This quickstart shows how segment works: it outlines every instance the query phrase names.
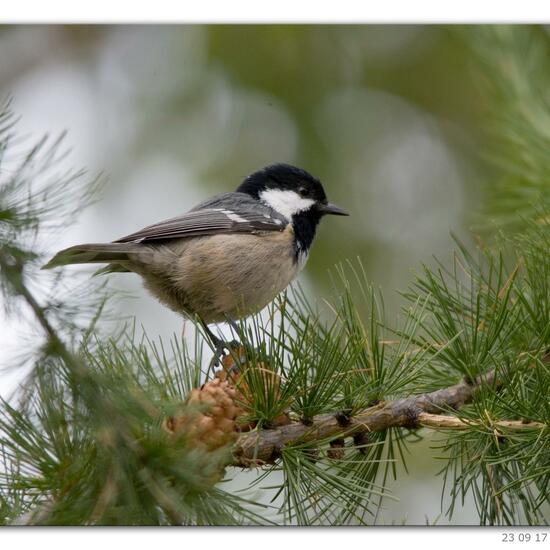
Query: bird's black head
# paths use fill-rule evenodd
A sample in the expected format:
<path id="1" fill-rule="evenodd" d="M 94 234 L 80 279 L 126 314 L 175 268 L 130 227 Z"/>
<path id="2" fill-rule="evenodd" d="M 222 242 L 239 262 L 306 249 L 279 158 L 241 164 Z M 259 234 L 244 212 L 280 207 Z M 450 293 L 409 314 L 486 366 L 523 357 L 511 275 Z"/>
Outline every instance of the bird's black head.
<path id="1" fill-rule="evenodd" d="M 236 191 L 246 193 L 270 207 L 288 219 L 292 224 L 295 236 L 295 247 L 297 259 L 307 254 L 314 238 L 317 225 L 323 215 L 327 214 L 342 215 L 349 215 L 344 210 L 337 206 L 328 202 L 324 189 L 320 181 L 305 170 L 286 164 L 276 164 L 264 168 L 252 174 L 245 179 Z"/>
<path id="2" fill-rule="evenodd" d="M 296 215 L 307 212 L 317 220 L 325 214 L 348 215 L 345 211 L 334 205 L 328 203 L 324 189 L 320 181 L 305 170 L 286 164 L 274 164 L 266 167 L 248 176 L 235 191 L 246 193 L 263 202 L 290 220 Z"/>

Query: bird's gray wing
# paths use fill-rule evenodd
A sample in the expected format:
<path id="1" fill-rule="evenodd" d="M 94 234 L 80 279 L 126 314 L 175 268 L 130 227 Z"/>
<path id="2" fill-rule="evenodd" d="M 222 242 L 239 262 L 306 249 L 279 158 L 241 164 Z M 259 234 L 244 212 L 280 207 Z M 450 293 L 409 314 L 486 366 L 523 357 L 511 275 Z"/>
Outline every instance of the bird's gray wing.
<path id="1" fill-rule="evenodd" d="M 283 231 L 288 223 L 286 219 L 268 207 L 263 205 L 248 195 L 241 193 L 227 193 L 205 201 L 187 213 L 146 227 L 136 232 L 114 241 L 116 243 L 134 242 L 139 243 L 226 233 L 255 233 L 263 231 Z"/>

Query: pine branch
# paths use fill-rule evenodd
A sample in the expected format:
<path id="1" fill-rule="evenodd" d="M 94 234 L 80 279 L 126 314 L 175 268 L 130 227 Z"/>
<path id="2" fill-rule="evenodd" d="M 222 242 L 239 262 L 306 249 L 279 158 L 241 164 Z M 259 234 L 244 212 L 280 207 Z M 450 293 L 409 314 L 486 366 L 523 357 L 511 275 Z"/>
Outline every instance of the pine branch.
<path id="1" fill-rule="evenodd" d="M 495 369 L 479 377 L 472 383 L 464 380 L 452 386 L 427 393 L 378 404 L 359 412 L 350 419 L 341 413 L 322 414 L 314 417 L 309 425 L 297 421 L 275 429 L 266 429 L 241 435 L 234 448 L 233 466 L 247 467 L 271 462 L 278 458 L 283 447 L 288 444 L 321 441 L 336 437 L 348 437 L 367 432 L 376 432 L 395 427 L 417 428 L 421 427 L 463 429 L 471 428 L 472 424 L 457 418 L 439 413 L 451 409 L 457 410 L 473 400 L 477 391 L 483 386 L 491 386 L 498 390 L 504 383 L 503 377 L 498 377 Z M 545 429 L 547 425 L 539 422 L 503 421 L 491 422 L 492 428 L 523 429 Z"/>

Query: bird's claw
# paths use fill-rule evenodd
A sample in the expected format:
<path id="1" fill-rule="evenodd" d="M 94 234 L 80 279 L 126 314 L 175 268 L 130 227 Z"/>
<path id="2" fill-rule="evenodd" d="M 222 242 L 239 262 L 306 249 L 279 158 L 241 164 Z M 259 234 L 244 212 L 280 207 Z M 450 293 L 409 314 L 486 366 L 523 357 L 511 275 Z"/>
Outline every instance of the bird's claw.
<path id="1" fill-rule="evenodd" d="M 237 353 L 239 358 L 239 363 L 241 362 L 240 353 L 242 346 L 241 342 L 234 340 L 228 342 L 222 341 L 218 342 L 216 346 L 214 351 L 214 355 L 210 363 L 209 368 L 214 369 L 220 367 L 224 357 L 228 356 L 233 355 L 233 351 Z M 237 365 L 234 367 L 238 369 Z"/>

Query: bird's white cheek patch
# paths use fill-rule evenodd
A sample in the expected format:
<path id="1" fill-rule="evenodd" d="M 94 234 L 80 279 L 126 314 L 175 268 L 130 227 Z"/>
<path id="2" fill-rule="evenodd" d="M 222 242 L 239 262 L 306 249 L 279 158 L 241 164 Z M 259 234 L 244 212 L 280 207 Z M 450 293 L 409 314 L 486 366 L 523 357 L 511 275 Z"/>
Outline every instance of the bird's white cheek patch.
<path id="1" fill-rule="evenodd" d="M 266 204 L 285 217 L 290 220 L 293 215 L 310 208 L 315 202 L 313 199 L 301 197 L 298 193 L 289 190 L 271 189 L 260 192 L 260 199 Z"/>

